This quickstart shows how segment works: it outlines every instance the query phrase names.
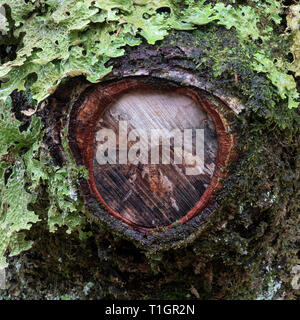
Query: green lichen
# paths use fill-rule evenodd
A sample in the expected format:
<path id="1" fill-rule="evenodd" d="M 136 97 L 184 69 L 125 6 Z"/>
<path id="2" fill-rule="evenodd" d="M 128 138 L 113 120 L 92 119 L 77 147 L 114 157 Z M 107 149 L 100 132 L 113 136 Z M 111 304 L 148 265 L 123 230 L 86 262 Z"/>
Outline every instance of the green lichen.
<path id="1" fill-rule="evenodd" d="M 68 165 L 62 168 L 54 166 L 49 160 L 49 154 L 43 147 L 43 132 L 40 119 L 33 117 L 30 126 L 25 130 L 20 130 L 21 121 L 16 120 L 11 110 L 11 99 L 2 105 L 0 116 L 0 155 L 1 159 L 0 172 L 0 188 L 1 192 L 0 211 L 0 270 L 7 266 L 4 256 L 9 248 L 11 257 L 31 247 L 32 242 L 26 240 L 23 230 L 29 230 L 33 224 L 41 220 L 29 206 L 38 201 L 41 186 L 47 186 L 47 190 L 50 201 L 50 205 L 48 209 L 48 223 L 50 231 L 54 232 L 58 227 L 68 226 L 67 232 L 78 230 L 82 238 L 89 236 L 81 231 L 86 221 L 84 216 L 80 214 L 82 203 L 78 197 L 76 183 L 79 176 L 86 176 L 82 168 L 77 168 L 71 160 Z"/>
<path id="2" fill-rule="evenodd" d="M 133 46 L 139 45 L 144 37 L 151 45 L 163 39 L 171 29 L 182 30 L 189 30 L 213 22 L 224 26 L 228 29 L 234 28 L 244 46 L 248 42 L 262 41 L 263 44 L 268 44 L 272 39 L 274 28 L 281 20 L 280 15 L 283 9 L 279 1 L 268 1 L 255 7 L 226 5 L 221 1 L 214 5 L 206 4 L 204 0 L 198 1 L 187 0 L 183 2 L 185 8 L 180 10 L 180 5 L 167 0 L 163 1 L 138 2 L 126 1 L 79 1 L 69 0 L 62 3 L 54 0 L 36 1 L 27 2 L 16 0 L 8 0 L 1 3 L 10 9 L 11 18 L 13 22 L 12 31 L 14 37 L 22 39 L 17 51 L 17 58 L 0 66 L 0 79 L 5 80 L 0 91 L 0 97 L 3 102 L 14 89 L 25 90 L 27 80 L 30 75 L 36 74 L 37 78 L 35 82 L 31 84 L 32 97 L 40 102 L 53 92 L 64 77 L 84 74 L 91 83 L 99 81 L 112 70 L 104 64 L 110 59 L 124 54 L 123 48 L 127 45 Z M 286 62 L 280 57 L 269 56 L 268 52 L 257 45 L 258 52 L 253 67 L 259 72 L 265 72 L 279 91 L 282 98 L 289 98 L 289 108 L 297 106 L 298 94 L 293 76 L 287 75 Z M 161 8 L 169 8 L 170 11 L 157 11 Z"/>
<path id="3" fill-rule="evenodd" d="M 291 70 L 296 73 L 295 74 L 298 78 L 300 75 L 300 5 L 292 5 L 289 10 L 289 12 L 287 18 L 287 32 L 291 32 L 292 43 L 291 50 L 294 60 L 291 66 Z"/>
<path id="4" fill-rule="evenodd" d="M 30 247 L 32 243 L 25 241 L 23 230 L 30 230 L 31 224 L 39 221 L 38 216 L 32 211 L 28 207 L 31 202 L 35 201 L 35 194 L 26 191 L 26 185 L 30 180 L 28 176 L 33 175 L 37 172 L 35 166 L 31 167 L 27 160 L 28 155 L 33 156 L 33 152 L 37 149 L 38 144 L 41 137 L 40 126 L 40 121 L 36 118 L 33 119 L 32 124 L 28 130 L 24 132 L 19 132 L 19 122 L 11 115 L 9 98 L 8 102 L 2 105 L 0 123 L 0 135 L 1 139 L 0 150 L 1 163 L 0 168 L 0 184 L 1 188 L 0 213 L 0 269 L 7 266 L 4 255 L 9 247 L 10 249 L 10 255 L 16 255 Z"/>
<path id="5" fill-rule="evenodd" d="M 287 22 L 292 34 L 284 33 L 278 36 L 278 30 L 285 7 L 281 1 L 273 0 L 263 1 L 247 1 L 246 5 L 236 5 L 234 1 L 195 1 L 191 0 L 179 1 L 160 0 L 146 1 L 116 0 L 112 1 L 93 0 L 83 1 L 67 0 L 62 3 L 58 0 L 29 1 L 19 0 L 1 0 L 0 5 L 5 7 L 6 18 L 0 15 L 0 30 L 6 33 L 1 35 L 0 44 L 4 44 L 9 51 L 17 44 L 14 53 L 1 58 L 0 73 L 1 86 L 0 91 L 1 110 L 0 143 L 1 202 L 0 221 L 0 269 L 6 266 L 5 257 L 8 249 L 12 256 L 30 247 L 31 242 L 26 241 L 23 231 L 29 229 L 32 224 L 39 222 L 39 217 L 30 209 L 30 205 L 36 202 L 41 187 L 45 188 L 50 201 L 47 211 L 49 230 L 53 232 L 66 224 L 69 232 L 77 229 L 83 237 L 82 228 L 86 221 L 80 213 L 84 209 L 77 193 L 77 184 L 78 176 L 83 174 L 69 156 L 63 167 L 57 167 L 51 161 L 48 153 L 43 144 L 43 129 L 39 120 L 32 116 L 30 128 L 20 130 L 21 123 L 15 119 L 10 111 L 10 94 L 15 90 L 23 90 L 32 98 L 38 110 L 45 99 L 52 94 L 61 82 L 68 77 L 83 75 L 91 82 L 98 82 L 112 70 L 108 62 L 125 54 L 125 48 L 139 45 L 146 41 L 152 46 L 163 39 L 173 30 L 197 30 L 206 25 L 221 26 L 235 33 L 238 40 L 237 52 L 230 52 L 223 47 L 223 51 L 216 50 L 214 55 L 210 54 L 214 63 L 199 59 L 199 66 L 206 63 L 210 64 L 214 78 L 221 78 L 229 72 L 245 76 L 245 81 L 240 81 L 239 88 L 243 95 L 250 96 L 247 108 L 254 110 L 258 99 L 264 102 L 271 108 L 266 108 L 264 116 L 268 119 L 278 119 L 278 125 L 282 128 L 287 127 L 290 120 L 289 110 L 298 106 L 299 95 L 294 77 L 289 73 L 292 71 L 299 75 L 299 16 L 291 15 Z M 292 41 L 291 50 L 295 61 L 291 64 L 277 47 L 280 41 L 285 42 Z M 257 156 L 257 150 L 253 146 L 253 152 L 249 149 L 249 157 L 242 164 L 254 167 L 263 159 Z M 247 74 L 241 65 L 235 63 L 232 56 L 240 56 L 249 57 L 243 61 L 249 70 Z M 254 77 L 258 74 L 265 74 L 269 82 Z M 251 129 L 256 132 L 265 128 L 264 123 Z M 248 248 L 244 241 L 238 249 L 242 253 Z M 255 96 L 257 86 L 263 86 L 259 97 Z M 204 34 L 198 38 L 200 44 L 203 40 Z M 298 6 L 292 6 L 291 10 L 299 10 Z M 68 147 L 65 143 L 64 147 L 66 152 Z M 218 46 L 211 46 L 212 50 Z"/>

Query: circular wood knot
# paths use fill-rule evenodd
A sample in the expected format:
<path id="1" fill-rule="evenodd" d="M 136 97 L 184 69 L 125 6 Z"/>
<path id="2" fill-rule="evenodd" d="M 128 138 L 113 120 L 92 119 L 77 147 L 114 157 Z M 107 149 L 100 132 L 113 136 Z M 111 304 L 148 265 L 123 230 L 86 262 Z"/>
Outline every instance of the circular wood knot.
<path id="1" fill-rule="evenodd" d="M 120 220 L 130 228 L 146 233 L 164 227 L 169 228 L 177 224 L 182 224 L 199 215 L 212 201 L 214 193 L 221 185 L 221 178 L 225 177 L 224 170 L 234 155 L 233 149 L 235 142 L 234 136 L 228 132 L 230 127 L 222 111 L 226 106 L 209 94 L 195 88 L 184 88 L 169 82 L 156 79 L 131 78 L 120 81 L 97 85 L 86 93 L 71 115 L 69 130 L 71 141 L 71 150 L 78 160 L 78 155 L 89 172 L 88 185 L 91 193 L 107 210 L 112 216 Z"/>

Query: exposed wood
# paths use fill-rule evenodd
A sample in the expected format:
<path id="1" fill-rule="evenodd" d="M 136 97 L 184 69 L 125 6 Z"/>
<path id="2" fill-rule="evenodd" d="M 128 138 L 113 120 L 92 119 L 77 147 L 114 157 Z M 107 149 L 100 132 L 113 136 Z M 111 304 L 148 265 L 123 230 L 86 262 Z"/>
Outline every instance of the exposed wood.
<path id="1" fill-rule="evenodd" d="M 71 149 L 78 163 L 83 163 L 89 170 L 89 188 L 91 192 L 106 208 L 113 216 L 121 220 L 130 227 L 141 232 L 148 232 L 162 226 L 171 227 L 176 222 L 183 224 L 200 214 L 208 215 L 203 210 L 212 203 L 214 192 L 221 187 L 221 179 L 226 176 L 224 169 L 234 156 L 233 148 L 235 144 L 235 139 L 233 135 L 227 133 L 230 127 L 217 104 L 217 100 L 201 91 L 188 88 L 183 88 L 170 82 L 149 78 L 134 78 L 107 84 L 100 84 L 84 93 L 71 114 L 69 129 Z M 168 130 L 175 128 L 204 129 L 205 145 L 205 168 L 203 174 L 196 176 L 187 176 L 183 173 L 186 168 L 190 166 L 185 163 L 180 164 L 160 165 L 142 164 L 136 165 L 128 164 L 99 165 L 97 158 L 97 151 L 99 147 L 96 137 L 102 128 L 111 128 L 117 133 L 118 119 L 129 120 L 128 132 L 135 128 L 141 128 L 146 129 L 167 127 Z M 116 145 L 116 152 L 119 151 L 120 145 Z M 171 160 L 174 154 L 175 148 L 171 154 Z M 100 145 L 106 141 L 102 140 Z"/>
<path id="2" fill-rule="evenodd" d="M 128 159 L 127 164 L 99 164 L 95 156 L 93 169 L 97 188 L 104 200 L 111 208 L 125 218 L 139 226 L 151 228 L 169 225 L 185 216 L 201 198 L 211 181 L 215 167 L 217 155 L 217 137 L 214 125 L 207 113 L 189 97 L 185 95 L 166 91 L 144 90 L 135 90 L 121 97 L 106 111 L 97 124 L 97 131 L 107 127 L 119 135 L 119 120 L 128 123 L 128 133 L 135 129 L 144 130 L 147 135 L 148 141 L 143 140 L 143 144 L 150 148 L 147 154 L 148 164 L 131 164 Z M 193 160 L 196 149 L 196 129 L 204 129 L 204 170 L 195 175 L 187 175 L 186 168 L 196 166 L 196 160 L 190 166 L 185 160 Z M 167 147 L 162 151 L 162 139 L 155 141 L 151 141 L 151 133 L 153 129 L 163 129 L 168 133 L 177 128 L 182 133 L 181 146 L 174 145 L 175 138 L 173 134 L 168 141 L 172 142 L 170 153 Z M 184 129 L 193 129 L 193 154 L 187 151 L 183 153 L 183 145 Z M 159 164 L 151 164 L 151 153 L 159 153 Z M 182 164 L 174 164 L 174 152 L 182 155 Z M 170 154 L 170 164 L 162 164 L 168 159 L 162 159 L 163 153 Z M 95 150 L 103 143 L 95 141 Z M 122 146 L 118 142 L 116 155 Z M 130 142 L 128 148 L 135 142 Z M 128 153 L 127 149 L 122 151 Z M 155 144 L 150 146 L 150 142 Z"/>

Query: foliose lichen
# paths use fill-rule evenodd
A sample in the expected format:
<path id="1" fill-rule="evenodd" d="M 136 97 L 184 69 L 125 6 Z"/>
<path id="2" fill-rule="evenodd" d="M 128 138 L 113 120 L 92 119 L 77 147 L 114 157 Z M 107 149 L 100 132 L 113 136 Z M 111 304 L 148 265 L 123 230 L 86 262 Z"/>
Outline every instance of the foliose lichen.
<path id="1" fill-rule="evenodd" d="M 284 137 L 289 139 L 286 145 L 290 145 L 295 137 L 294 123 L 297 119 L 294 110 L 298 105 L 299 95 L 294 77 L 299 75 L 299 6 L 291 6 L 287 15 L 287 27 L 283 27 L 282 21 L 286 8 L 282 1 L 272 0 L 262 2 L 258 0 L 246 1 L 243 6 L 231 1 L 168 1 L 97 0 L 83 1 L 67 0 L 62 3 L 57 0 L 2 0 L 0 4 L 5 10 L 5 15 L 1 14 L 0 26 L 2 33 L 0 40 L 1 55 L 0 78 L 1 82 L 0 95 L 1 106 L 0 147 L 1 202 L 0 213 L 0 269 L 7 266 L 5 254 L 16 255 L 30 247 L 32 242 L 26 241 L 24 232 L 41 219 L 33 210 L 42 189 L 48 194 L 47 218 L 50 231 L 54 232 L 59 227 L 66 225 L 70 231 L 78 230 L 84 238 L 83 227 L 87 221 L 80 213 L 84 208 L 76 193 L 78 176 L 85 174 L 82 169 L 76 167 L 71 157 L 67 158 L 62 166 L 57 166 L 49 156 L 49 152 L 43 142 L 45 130 L 37 115 L 43 108 L 43 103 L 65 79 L 81 75 L 91 82 L 99 82 L 112 71 L 113 61 L 127 52 L 128 48 L 138 46 L 147 42 L 150 46 L 157 45 L 170 33 L 180 31 L 193 32 L 193 37 L 205 48 L 198 57 L 196 51 L 193 58 L 199 72 L 209 71 L 212 77 L 226 86 L 227 76 L 238 75 L 237 94 L 247 98 L 246 112 L 242 121 L 249 122 L 255 116 L 255 124 L 244 127 L 239 123 L 241 141 L 248 142 L 239 148 L 247 151 L 247 157 L 242 157 L 232 177 L 228 179 L 219 197 L 220 202 L 226 193 L 228 207 L 227 212 L 233 211 L 240 206 L 240 218 L 230 224 L 236 224 L 236 233 L 224 236 L 215 231 L 207 235 L 208 241 L 214 242 L 218 253 L 218 240 L 222 246 L 227 241 L 234 251 L 244 254 L 255 247 L 255 241 L 246 241 L 251 234 L 251 225 L 255 230 L 262 229 L 255 237 L 264 235 L 268 221 L 255 220 L 249 212 L 255 207 L 266 214 L 266 219 L 272 220 L 266 213 L 277 206 L 279 210 L 288 205 L 282 200 L 295 195 L 293 190 L 287 188 L 285 197 L 278 199 L 274 196 L 280 192 L 288 181 L 289 164 L 287 158 L 278 163 L 283 144 L 271 151 L 263 146 L 274 143 L 274 137 L 261 132 L 272 132 L 275 126 L 279 136 L 286 129 Z M 23 111 L 24 118 L 28 120 L 28 126 L 16 119 L 11 111 L 11 95 L 15 90 L 24 92 L 31 107 Z M 244 167 L 262 178 L 257 186 L 256 179 L 242 180 Z M 236 36 L 227 38 L 228 46 L 217 38 L 217 30 L 226 30 Z M 205 257 L 205 241 L 200 240 L 193 250 L 199 249 Z M 282 172 L 282 178 L 272 177 L 272 170 Z M 257 199 L 257 188 L 261 188 L 262 199 Z M 233 182 L 234 177 L 241 177 L 239 183 Z M 240 230 L 240 221 L 248 228 Z M 289 60 L 288 53 L 293 54 L 293 62 Z M 210 281 L 204 279 L 209 291 Z M 68 155 L 68 147 L 65 142 L 64 149 Z M 277 181 L 282 189 L 276 190 Z M 234 87 L 231 79 L 228 85 Z M 224 255 L 223 260 L 230 259 Z"/>

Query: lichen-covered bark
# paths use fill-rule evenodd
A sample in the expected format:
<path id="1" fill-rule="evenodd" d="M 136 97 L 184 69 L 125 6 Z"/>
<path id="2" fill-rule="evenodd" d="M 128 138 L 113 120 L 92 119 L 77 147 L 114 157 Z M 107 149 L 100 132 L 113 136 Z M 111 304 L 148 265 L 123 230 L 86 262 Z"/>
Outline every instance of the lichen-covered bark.
<path id="1" fill-rule="evenodd" d="M 129 240 L 119 223 L 114 221 L 112 228 L 98 215 L 92 215 L 99 210 L 105 213 L 94 200 L 90 199 L 89 206 L 98 209 L 87 214 L 93 222 L 84 230 L 93 234 L 87 240 L 79 240 L 76 235 L 66 235 L 63 230 L 56 234 L 49 234 L 46 225 L 36 226 L 30 231 L 29 238 L 35 241 L 33 249 L 12 260 L 9 269 L 8 288 L 2 297 L 43 298 L 117 298 L 128 299 L 141 298 L 184 299 L 189 298 L 212 299 L 270 299 L 274 298 L 295 299 L 299 293 L 291 287 L 292 269 L 299 260 L 299 224 L 300 156 L 299 113 L 297 109 L 290 110 L 282 106 L 285 102 L 279 99 L 276 90 L 265 76 L 250 69 L 251 48 L 241 48 L 233 32 L 212 25 L 193 32 L 176 32 L 154 47 L 146 44 L 128 49 L 125 57 L 113 61 L 114 70 L 105 80 L 119 79 L 132 74 L 170 79 L 182 85 L 192 85 L 186 75 L 192 73 L 196 80 L 205 84 L 205 89 L 216 94 L 237 97 L 246 108 L 239 114 L 228 113 L 228 117 L 238 137 L 237 158 L 230 167 L 229 174 L 216 197 L 217 204 L 207 222 L 199 228 L 195 222 L 193 226 L 186 224 L 174 231 L 179 236 L 174 246 L 174 237 L 161 248 L 158 242 L 153 249 L 145 247 L 142 242 Z M 55 93 L 41 113 L 46 126 L 53 129 L 47 131 L 45 142 L 58 165 L 65 162 L 61 139 L 52 135 L 66 125 L 67 111 L 89 84 L 80 78 L 69 81 Z M 41 190 L 40 200 L 35 209 L 41 217 L 49 204 L 48 195 Z M 15 111 L 21 106 L 16 102 Z"/>

